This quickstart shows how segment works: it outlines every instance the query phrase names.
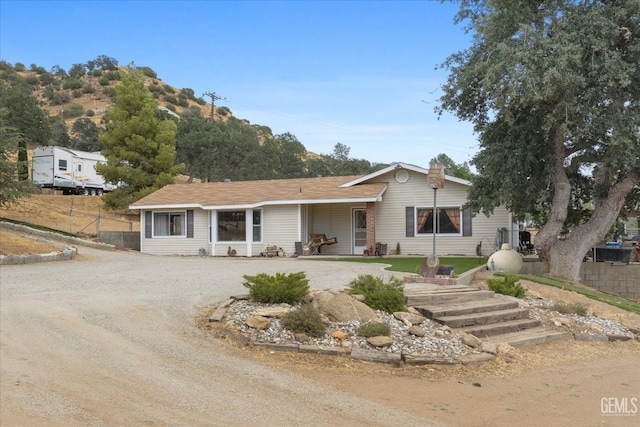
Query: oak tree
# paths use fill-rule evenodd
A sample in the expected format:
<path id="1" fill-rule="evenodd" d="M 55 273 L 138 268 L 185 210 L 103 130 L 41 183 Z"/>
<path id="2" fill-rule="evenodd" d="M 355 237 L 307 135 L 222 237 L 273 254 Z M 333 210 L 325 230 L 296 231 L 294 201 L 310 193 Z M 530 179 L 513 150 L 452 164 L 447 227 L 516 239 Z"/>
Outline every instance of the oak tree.
<path id="1" fill-rule="evenodd" d="M 479 173 L 468 196 L 473 210 L 490 214 L 497 205 L 504 205 L 520 217 L 534 213 L 543 225 L 535 240 L 536 247 L 549 275 L 577 281 L 582 261 L 589 249 L 605 238 L 628 198 L 637 195 L 640 181 L 640 26 L 640 0 L 467 0 L 462 2 L 456 21 L 468 23 L 467 30 L 473 34 L 473 43 L 468 49 L 451 55 L 443 65 L 450 72 L 441 101 L 440 112 L 447 110 L 473 123 L 482 148 L 472 161 Z"/>

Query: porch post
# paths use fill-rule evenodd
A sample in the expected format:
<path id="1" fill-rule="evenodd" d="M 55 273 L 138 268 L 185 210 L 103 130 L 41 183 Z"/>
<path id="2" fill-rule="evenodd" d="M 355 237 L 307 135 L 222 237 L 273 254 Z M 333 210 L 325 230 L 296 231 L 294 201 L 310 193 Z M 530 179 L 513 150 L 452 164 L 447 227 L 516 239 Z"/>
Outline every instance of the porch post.
<path id="1" fill-rule="evenodd" d="M 367 249 L 371 248 L 375 251 L 376 236 L 375 235 L 375 202 L 367 202 L 366 209 L 366 235 Z"/>

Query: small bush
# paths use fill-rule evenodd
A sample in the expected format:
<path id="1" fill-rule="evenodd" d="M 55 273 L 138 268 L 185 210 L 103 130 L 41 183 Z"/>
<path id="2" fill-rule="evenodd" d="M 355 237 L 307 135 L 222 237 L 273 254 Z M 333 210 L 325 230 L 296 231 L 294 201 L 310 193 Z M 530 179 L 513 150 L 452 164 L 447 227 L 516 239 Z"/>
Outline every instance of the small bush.
<path id="1" fill-rule="evenodd" d="M 116 89 L 113 87 L 106 87 L 103 89 L 103 93 L 107 96 L 113 100 L 115 100 L 116 93 Z"/>
<path id="2" fill-rule="evenodd" d="M 367 338 L 377 336 L 391 336 L 391 331 L 390 326 L 386 323 L 373 323 L 369 322 L 360 326 L 357 331 L 357 335 Z"/>
<path id="3" fill-rule="evenodd" d="M 14 70 L 17 72 L 21 72 L 26 71 L 26 68 L 24 64 L 19 62 L 17 62 L 14 67 Z"/>
<path id="4" fill-rule="evenodd" d="M 301 302 L 309 290 L 308 281 L 303 272 L 287 274 L 279 273 L 272 275 L 261 273 L 255 276 L 242 276 L 248 281 L 242 284 L 249 289 L 250 296 L 254 301 L 264 303 L 282 303 L 295 304 Z"/>
<path id="5" fill-rule="evenodd" d="M 587 305 L 580 303 L 565 304 L 556 302 L 553 306 L 553 310 L 563 314 L 574 314 L 582 316 L 586 316 L 588 314 Z"/>
<path id="6" fill-rule="evenodd" d="M 63 89 L 73 90 L 82 88 L 82 83 L 80 80 L 76 79 L 66 79 L 63 84 Z"/>
<path id="7" fill-rule="evenodd" d="M 326 327 L 319 312 L 310 304 L 303 304 L 296 309 L 291 311 L 283 316 L 281 319 L 281 323 L 283 327 L 295 333 L 304 333 L 311 337 L 322 337 L 326 331 Z"/>
<path id="8" fill-rule="evenodd" d="M 179 105 L 179 103 L 176 97 L 172 95 L 164 95 L 164 100 L 169 103 L 175 105 Z"/>
<path id="9" fill-rule="evenodd" d="M 82 92 L 86 94 L 90 93 L 94 93 L 95 91 L 92 85 L 87 83 L 82 88 Z"/>
<path id="10" fill-rule="evenodd" d="M 78 117 L 82 116 L 85 112 L 84 108 L 79 104 L 71 104 L 63 110 L 62 114 L 64 118 L 69 118 Z"/>
<path id="11" fill-rule="evenodd" d="M 196 101 L 198 104 L 202 106 L 206 105 L 206 101 L 201 97 L 199 98 L 197 98 Z"/>
<path id="12" fill-rule="evenodd" d="M 149 67 L 144 66 L 142 67 L 137 67 L 137 69 L 141 71 L 145 76 L 152 78 L 157 78 L 157 74 L 154 70 Z"/>
<path id="13" fill-rule="evenodd" d="M 495 279 L 487 279 L 488 288 L 497 293 L 505 295 L 512 296 L 518 298 L 524 298 L 526 291 L 517 281 L 517 277 L 512 275 L 505 275 L 503 280 Z"/>
<path id="14" fill-rule="evenodd" d="M 166 84 L 163 86 L 164 91 L 168 93 L 173 94 L 176 92 L 174 88 Z"/>
<path id="15" fill-rule="evenodd" d="M 107 71 L 104 75 L 108 80 L 112 81 L 116 80 L 120 80 L 120 75 L 119 71 L 115 70 L 111 71 Z"/>
<path id="16" fill-rule="evenodd" d="M 391 277 L 387 283 L 384 282 L 382 277 L 375 277 L 371 275 L 359 275 L 357 278 L 349 283 L 349 294 L 360 294 L 365 296 L 364 303 L 374 309 L 381 310 L 390 313 L 398 311 L 403 311 L 405 308 L 405 299 L 403 282 L 399 278 Z"/>
<path id="17" fill-rule="evenodd" d="M 94 110 L 88 109 L 90 110 L 86 110 L 85 115 L 89 117 L 95 116 L 95 114 Z"/>
<path id="18" fill-rule="evenodd" d="M 101 86 L 108 86 L 110 84 L 110 80 L 106 77 L 108 76 L 104 76 L 100 77 L 99 81 L 98 81 Z"/>

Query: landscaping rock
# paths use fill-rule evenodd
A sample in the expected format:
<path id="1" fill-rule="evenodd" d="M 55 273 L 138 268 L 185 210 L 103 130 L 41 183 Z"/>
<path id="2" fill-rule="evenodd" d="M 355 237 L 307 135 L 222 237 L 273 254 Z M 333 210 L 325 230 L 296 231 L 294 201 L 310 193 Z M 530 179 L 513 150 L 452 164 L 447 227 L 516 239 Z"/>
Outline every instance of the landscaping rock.
<path id="1" fill-rule="evenodd" d="M 255 316 L 255 315 L 250 317 L 246 320 L 246 324 L 251 327 L 257 329 L 264 330 L 268 328 L 270 324 L 270 320 L 268 318 L 261 316 Z"/>
<path id="2" fill-rule="evenodd" d="M 328 292 L 324 292 L 317 295 L 313 302 L 320 311 L 326 314 L 329 319 L 334 321 L 341 322 L 358 321 L 362 322 L 371 321 L 378 322 L 380 321 L 375 311 L 363 303 L 358 301 L 348 294 L 343 293 L 335 294 Z"/>
<path id="3" fill-rule="evenodd" d="M 266 317 L 275 317 L 279 318 L 290 312 L 293 309 L 289 306 L 284 306 L 282 307 L 270 307 L 257 309 L 255 312 L 255 315 Z"/>
<path id="4" fill-rule="evenodd" d="M 336 330 L 338 331 L 335 331 L 330 335 L 334 338 L 340 340 L 345 340 L 349 338 L 350 336 L 348 333 L 340 330 Z"/>
<path id="5" fill-rule="evenodd" d="M 394 341 L 391 337 L 385 336 L 374 336 L 376 337 L 371 337 L 367 339 L 367 341 L 371 346 L 376 347 L 386 347 L 391 345 L 395 342 Z"/>
<path id="6" fill-rule="evenodd" d="M 420 337 L 424 337 L 426 334 L 425 330 L 422 328 L 415 325 L 410 328 L 409 327 L 408 333 L 415 336 Z"/>
<path id="7" fill-rule="evenodd" d="M 470 347 L 475 348 L 482 348 L 483 342 L 478 338 L 468 333 L 464 332 L 459 333 L 462 343 Z"/>
<path id="8" fill-rule="evenodd" d="M 418 325 L 422 323 L 426 318 L 423 316 L 418 314 L 414 314 L 407 312 L 394 312 L 393 315 L 396 319 L 403 321 L 407 326 Z"/>

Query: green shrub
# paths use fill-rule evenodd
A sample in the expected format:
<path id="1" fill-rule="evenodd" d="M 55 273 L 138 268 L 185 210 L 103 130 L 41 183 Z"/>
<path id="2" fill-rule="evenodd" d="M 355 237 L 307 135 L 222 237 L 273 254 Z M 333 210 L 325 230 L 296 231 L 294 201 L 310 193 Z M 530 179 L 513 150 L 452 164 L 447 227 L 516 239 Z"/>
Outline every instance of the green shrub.
<path id="1" fill-rule="evenodd" d="M 89 117 L 95 116 L 95 114 L 94 110 L 88 109 L 90 110 L 86 110 L 85 115 Z"/>
<path id="2" fill-rule="evenodd" d="M 152 78 L 157 78 L 157 74 L 152 68 L 145 66 L 141 67 L 137 67 L 137 69 L 141 71 L 145 76 Z"/>
<path id="3" fill-rule="evenodd" d="M 281 323 L 283 327 L 295 333 L 304 333 L 311 337 L 322 337 L 326 331 L 326 327 L 318 310 L 314 308 L 311 304 L 303 304 L 296 309 L 291 311 L 283 316 L 281 319 Z"/>
<path id="4" fill-rule="evenodd" d="M 505 275 L 503 280 L 497 279 L 487 279 L 488 288 L 497 293 L 505 295 L 512 296 L 518 298 L 524 298 L 526 290 L 520 284 L 516 282 L 518 278 L 512 275 Z"/>
<path id="5" fill-rule="evenodd" d="M 175 93 L 175 89 L 172 87 L 166 84 L 163 86 L 164 91 L 168 93 L 173 94 Z"/>
<path id="6" fill-rule="evenodd" d="M 176 106 L 170 103 L 169 102 L 166 106 L 166 108 L 174 112 L 177 112 Z"/>
<path id="7" fill-rule="evenodd" d="M 163 94 L 165 93 L 164 89 L 160 86 L 154 83 L 148 86 L 148 90 L 153 93 L 159 93 Z"/>
<path id="8" fill-rule="evenodd" d="M 103 89 L 103 93 L 107 96 L 113 100 L 115 100 L 116 93 L 116 89 L 113 87 L 106 87 Z"/>
<path id="9" fill-rule="evenodd" d="M 80 80 L 76 79 L 66 79 L 63 84 L 63 89 L 73 90 L 82 88 L 82 83 Z"/>
<path id="10" fill-rule="evenodd" d="M 176 97 L 172 95 L 164 95 L 164 100 L 169 103 L 175 105 L 179 105 L 179 103 Z"/>
<path id="11" fill-rule="evenodd" d="M 82 116 L 85 112 L 84 108 L 79 104 L 71 104 L 63 110 L 62 114 L 64 118 L 69 118 L 78 117 Z"/>
<path id="12" fill-rule="evenodd" d="M 349 283 L 349 294 L 360 294 L 365 296 L 364 303 L 374 309 L 381 310 L 390 313 L 405 310 L 405 304 L 404 285 L 401 280 L 395 277 L 391 277 L 387 283 L 384 282 L 382 277 L 375 277 L 368 274 L 366 275 L 360 275 L 354 280 Z"/>
<path id="13" fill-rule="evenodd" d="M 254 301 L 264 303 L 282 303 L 295 304 L 303 300 L 309 289 L 308 280 L 303 272 L 287 274 L 279 273 L 272 275 L 261 273 L 255 276 L 242 276 L 248 281 L 242 284 L 249 289 L 250 296 Z"/>
<path id="14" fill-rule="evenodd" d="M 21 72 L 26 71 L 26 68 L 24 64 L 19 62 L 17 62 L 14 67 L 14 70 L 17 72 Z"/>
<path id="15" fill-rule="evenodd" d="M 32 86 L 39 86 L 40 84 L 39 78 L 34 75 L 29 75 L 25 77 L 25 79 L 26 83 Z"/>
<path id="16" fill-rule="evenodd" d="M 75 89 L 77 90 L 73 90 L 72 93 L 73 98 L 78 98 L 82 97 L 83 94 L 81 90 L 79 89 Z"/>
<path id="17" fill-rule="evenodd" d="M 585 316 L 588 314 L 587 305 L 582 303 L 563 304 L 563 303 L 556 302 L 553 306 L 553 310 L 563 314 L 576 314 L 581 316 Z"/>
<path id="18" fill-rule="evenodd" d="M 221 116 L 224 116 L 231 115 L 231 112 L 229 108 L 225 106 L 219 106 L 221 107 L 216 107 L 216 113 Z"/>
<path id="19" fill-rule="evenodd" d="M 390 326 L 386 323 L 373 323 L 369 322 L 360 326 L 357 331 L 357 335 L 367 338 L 377 336 L 391 336 L 391 331 Z"/>
<path id="20" fill-rule="evenodd" d="M 110 80 L 106 77 L 108 76 L 104 76 L 100 77 L 99 81 L 98 81 L 101 86 L 108 86 L 110 84 Z"/>
<path id="21" fill-rule="evenodd" d="M 112 81 L 116 80 L 120 80 L 120 75 L 119 71 L 115 70 L 111 71 L 107 71 L 104 75 L 108 80 Z"/>
<path id="22" fill-rule="evenodd" d="M 86 94 L 90 93 L 94 93 L 95 91 L 92 85 L 87 83 L 82 88 L 82 92 Z"/>
<path id="23" fill-rule="evenodd" d="M 197 98 L 196 101 L 198 104 L 202 106 L 206 105 L 206 101 L 201 97 L 199 98 Z"/>

